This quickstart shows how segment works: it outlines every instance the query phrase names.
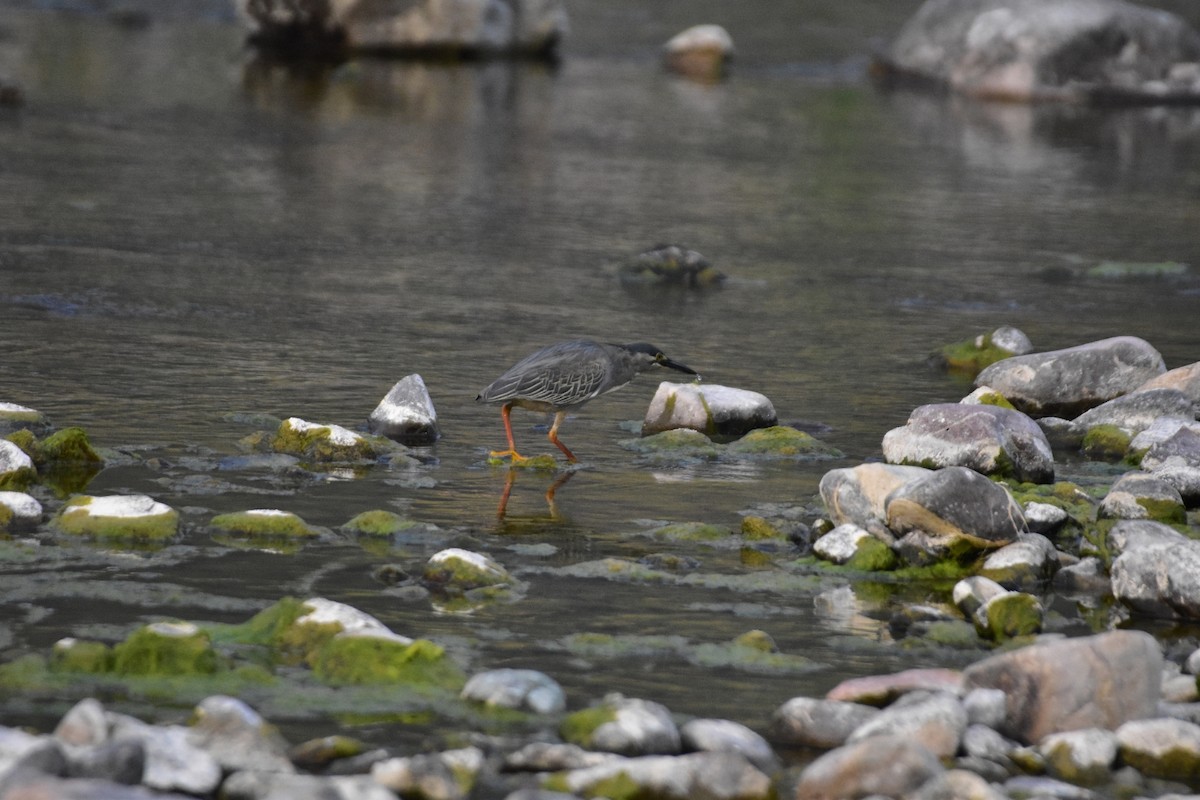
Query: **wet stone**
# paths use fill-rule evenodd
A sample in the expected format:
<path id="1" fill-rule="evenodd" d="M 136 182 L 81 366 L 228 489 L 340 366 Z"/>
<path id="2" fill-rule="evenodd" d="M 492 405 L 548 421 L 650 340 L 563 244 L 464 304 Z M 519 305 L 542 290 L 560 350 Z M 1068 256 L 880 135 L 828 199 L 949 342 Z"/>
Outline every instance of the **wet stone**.
<path id="1" fill-rule="evenodd" d="M 1005 488 L 974 471 L 963 467 L 947 467 L 903 485 L 889 496 L 886 506 L 888 528 L 900 535 L 915 530 L 927 534 L 936 542 L 953 549 L 963 547 L 972 550 L 996 547 L 1016 541 L 1026 528 L 1023 512 Z"/>
<path id="2" fill-rule="evenodd" d="M 995 581 L 1006 588 L 1027 590 L 1045 585 L 1059 568 L 1058 553 L 1053 544 L 1041 534 L 1025 533 L 1020 535 L 1018 541 L 1000 548 L 989 554 L 978 571 L 978 575 Z"/>
<path id="3" fill-rule="evenodd" d="M 729 720 L 700 718 L 690 720 L 679 727 L 683 749 L 689 751 L 722 752 L 736 752 L 743 756 L 754 765 L 767 772 L 772 772 L 779 767 L 778 760 L 767 741 L 761 736 L 746 726 Z"/>
<path id="4" fill-rule="evenodd" d="M 974 615 L 975 626 L 981 635 L 1002 642 L 1016 637 L 1027 636 L 1041 631 L 1045 612 L 1039 599 L 1033 595 L 1022 592 L 1006 591 L 989 599 Z"/>
<path id="5" fill-rule="evenodd" d="M 614 694 L 607 696 L 599 705 L 571 714 L 563 720 L 560 733 L 567 741 L 588 748 L 626 755 L 673 754 L 680 752 L 681 744 L 679 732 L 668 710 L 659 703 Z"/>
<path id="6" fill-rule="evenodd" d="M 249 770 L 292 773 L 294 768 L 287 754 L 287 744 L 274 728 L 249 706 L 237 698 L 215 695 L 204 699 L 194 710 L 190 742 L 213 757 L 226 772 Z"/>
<path id="7" fill-rule="evenodd" d="M 1046 503 L 1030 502 L 1024 506 L 1024 514 L 1029 531 L 1047 536 L 1051 536 L 1066 524 L 1070 518 L 1069 514 L 1058 506 Z"/>
<path id="8" fill-rule="evenodd" d="M 382 786 L 403 797 L 416 795 L 429 800 L 462 800 L 469 795 L 477 774 L 483 766 L 484 760 L 483 752 L 477 748 L 472 747 L 438 753 L 388 759 L 377 763 L 371 768 L 371 777 Z"/>
<path id="9" fill-rule="evenodd" d="M 424 382 L 419 374 L 411 374 L 397 382 L 371 413 L 368 419 L 368 428 L 372 433 L 389 438 L 407 445 L 426 445 L 434 443 L 440 436 L 436 411 Z"/>
<path id="10" fill-rule="evenodd" d="M 1148 343 L 1136 337 L 1120 336 L 1059 350 L 1018 356 L 995 363 L 982 371 L 976 378 L 976 385 L 987 385 L 997 390 L 1019 409 L 1031 415 L 1073 417 L 1104 402 L 1132 391 L 1165 371 L 1161 355 Z"/>
<path id="11" fill-rule="evenodd" d="M 914 692 L 904 696 L 856 729 L 846 741 L 850 744 L 880 736 L 897 736 L 918 742 L 939 758 L 948 758 L 958 751 L 961 740 L 967 726 L 967 714 L 956 694 L 945 692 Z"/>
<path id="12" fill-rule="evenodd" d="M 981 473 L 1037 483 L 1051 482 L 1054 478 L 1053 454 L 1044 433 L 1029 417 L 1019 411 L 990 405 L 966 405 L 959 403 L 923 405 L 911 413 L 905 425 L 885 433 L 882 445 L 884 457 L 888 463 L 938 468 L 953 466 L 967 467 Z"/>
<path id="13" fill-rule="evenodd" d="M 642 427 L 643 436 L 680 428 L 692 429 L 710 436 L 740 436 L 752 430 L 774 426 L 777 422 L 776 411 L 768 398 L 758 392 L 713 384 L 677 383 L 661 382 L 647 410 Z"/>
<path id="14" fill-rule="evenodd" d="M 152 539 L 159 540 L 172 537 L 178 532 L 179 512 L 145 495 L 119 495 L 96 497 L 83 495 L 72 498 L 55 519 L 55 527 L 63 533 L 89 537 L 125 539 Z"/>
<path id="15" fill-rule="evenodd" d="M 711 82 L 722 78 L 727 63 L 733 56 L 734 48 L 732 39 L 727 31 L 719 25 L 707 24 L 691 27 L 675 35 L 663 47 L 666 66 L 672 71 L 701 82 Z"/>
<path id="16" fill-rule="evenodd" d="M 835 700 L 800 697 L 789 699 L 772 714 L 773 735 L 780 741 L 791 744 L 828 749 L 844 744 L 853 731 L 880 713 L 879 709 L 865 704 Z"/>
<path id="17" fill-rule="evenodd" d="M 31 496 L 22 492 L 0 491 L 0 530 L 27 530 L 37 525 L 41 520 L 43 509 L 41 503 Z"/>
<path id="18" fill-rule="evenodd" d="M 1158 719 L 1143 719 L 1126 722 L 1116 729 L 1115 736 L 1121 760 L 1146 775 L 1163 778 L 1193 781 L 1200 778 L 1200 725 L 1177 719 L 1162 718 Z"/>
<path id="19" fill-rule="evenodd" d="M 1117 397 L 1083 413 L 1072 421 L 1072 426 L 1081 438 L 1088 430 L 1101 425 L 1114 425 L 1132 438 L 1151 426 L 1158 418 L 1186 418 L 1194 414 L 1193 401 L 1176 389 L 1148 389 Z"/>
<path id="20" fill-rule="evenodd" d="M 563 710 L 566 704 L 565 695 L 558 683 L 544 673 L 526 669 L 499 669 L 478 673 L 471 677 L 460 695 L 465 699 L 476 701 L 489 706 L 528 710 L 540 714 L 554 713 Z"/>
<path id="21" fill-rule="evenodd" d="M 902 736 L 876 736 L 831 751 L 818 758 L 805 768 L 795 788 L 794 800 L 826 800 L 830 798 L 868 797 L 874 795 L 889 797 L 907 796 L 930 780 L 942 774 L 944 770 L 938 758 L 921 744 Z M 888 769 L 879 769 L 880 764 L 888 764 Z"/>
<path id="22" fill-rule="evenodd" d="M 707 258 L 698 252 L 679 245 L 661 245 L 638 254 L 620 267 L 619 276 L 622 283 L 627 285 L 678 286 L 689 288 L 702 288 L 718 286 L 724 282 L 726 276 L 714 267 Z"/>
<path id="23" fill-rule="evenodd" d="M 908 693 L 918 691 L 942 691 L 957 693 L 962 689 L 963 674 L 957 670 L 940 668 L 917 668 L 890 674 L 869 676 L 845 680 L 828 691 L 826 699 L 860 703 L 877 706 L 885 705 Z"/>
<path id="24" fill-rule="evenodd" d="M 1186 510 L 1180 493 L 1171 483 L 1151 473 L 1131 472 L 1120 477 L 1111 487 L 1098 508 L 1098 516 L 1119 519 L 1148 519 L 1169 523 L 1183 523 L 1186 518 Z"/>
<path id="25" fill-rule="evenodd" d="M 932 471 L 922 467 L 884 464 L 880 463 L 865 463 L 852 468 L 843 468 L 831 470 L 822 477 L 819 486 L 821 497 L 834 523 L 838 525 L 853 524 L 878 536 L 892 536 L 886 525 L 885 501 L 893 491 L 910 482 L 929 475 Z"/>
<path id="26" fill-rule="evenodd" d="M 680 756 L 648 756 L 628 758 L 552 776 L 546 782 L 546 788 L 565 789 L 580 797 L 612 796 L 611 792 L 621 789 L 621 796 L 660 798 L 664 800 L 689 800 L 700 797 L 716 800 L 768 800 L 772 795 L 770 778 L 739 754 L 727 751 L 692 753 Z"/>

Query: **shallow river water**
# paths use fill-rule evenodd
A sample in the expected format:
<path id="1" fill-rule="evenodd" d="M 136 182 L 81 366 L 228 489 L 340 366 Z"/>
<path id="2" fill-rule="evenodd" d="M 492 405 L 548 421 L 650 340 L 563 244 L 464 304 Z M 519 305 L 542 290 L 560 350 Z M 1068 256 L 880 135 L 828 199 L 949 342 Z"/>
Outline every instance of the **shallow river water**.
<path id="1" fill-rule="evenodd" d="M 112 551 L 38 532 L 43 547 L 62 550 L 45 564 L 0 564 L 0 641 L 5 661 L 71 635 L 119 639 L 140 622 L 164 617 L 237 622 L 284 595 L 321 595 L 368 610 L 397 631 L 445 642 L 472 668 L 537 667 L 562 682 L 575 708 L 613 690 L 660 701 L 678 713 L 730 717 L 763 731 L 772 710 L 793 695 L 822 693 L 842 678 L 911 666 L 965 664 L 984 652 L 930 652 L 889 641 L 886 598 L 831 580 L 785 590 L 772 583 L 645 585 L 570 576 L 563 568 L 595 559 L 666 552 L 697 559 L 700 574 L 744 576 L 775 569 L 731 551 L 647 539 L 647 521 L 739 525 L 742 514 L 811 506 L 822 473 L 879 456 L 879 440 L 921 403 L 959 400 L 970 381 L 929 368 L 926 357 L 943 344 L 1013 323 L 1045 350 L 1127 333 L 1148 339 L 1172 367 L 1200 359 L 1200 111 L 1183 109 L 1086 110 L 985 105 L 879 88 L 866 77 L 868 56 L 918 5 L 911 1 L 825 4 L 619 3 L 570 3 L 573 31 L 560 65 L 355 62 L 327 72 L 259 64 L 221 3 L 164 4 L 143 27 L 78 4 L 0 3 L 0 67 L 24 86 L 25 107 L 0 110 L 0 400 L 36 407 L 60 426 L 84 426 L 95 446 L 126 454 L 87 486 L 88 494 L 143 492 L 184 511 L 182 540 L 163 552 Z M 641 419 L 658 379 L 649 375 L 569 417 L 561 436 L 583 462 L 549 507 L 542 496 L 559 474 L 518 474 L 504 520 L 495 515 L 507 470 L 486 465 L 487 451 L 504 444 L 498 409 L 475 404 L 475 393 L 532 348 L 574 336 L 653 342 L 712 382 L 766 393 L 785 422 L 805 425 L 847 455 L 838 461 L 648 467 L 619 445 Z M 283 476 L 215 469 L 264 414 L 358 427 L 396 380 L 415 371 L 428 384 L 444 435 L 415 470 L 375 468 L 357 476 Z M 397 510 L 442 532 L 381 547 L 332 537 L 288 555 L 227 547 L 204 526 L 215 512 L 281 507 L 330 530 L 370 508 Z M 387 562 L 415 571 L 432 552 L 453 544 L 489 553 L 529 584 L 523 599 L 462 614 L 439 613 L 429 599 L 390 594 L 371 574 Z M 731 277 L 718 292 L 630 291 L 615 278 L 620 261 L 664 241 L 698 249 Z M 708 87 L 665 74 L 656 47 L 684 26 L 711 20 L 727 25 L 740 53 L 729 79 Z M 785 652 L 814 659 L 814 670 L 782 674 L 708 664 L 694 654 L 758 627 Z M 676 637 L 613 654 L 568 648 L 575 633 Z M 1112 279 L 1090 270 L 1104 262 L 1192 265 L 1181 277 Z M 76 697 L 38 706 L 5 696 L 0 719 L 49 725 Z M 549 452 L 542 417 L 515 411 L 516 436 L 527 452 Z M 336 722 L 266 709 L 294 737 L 331 732 Z M 350 731 L 386 743 L 403 734 L 379 722 Z M 176 720 L 183 709 L 130 702 L 143 715 Z M 896 600 L 945 599 L 923 588 L 892 587 Z M 1084 631 L 1063 605 L 1062 630 Z M 62 500 L 40 493 L 50 512 Z"/>

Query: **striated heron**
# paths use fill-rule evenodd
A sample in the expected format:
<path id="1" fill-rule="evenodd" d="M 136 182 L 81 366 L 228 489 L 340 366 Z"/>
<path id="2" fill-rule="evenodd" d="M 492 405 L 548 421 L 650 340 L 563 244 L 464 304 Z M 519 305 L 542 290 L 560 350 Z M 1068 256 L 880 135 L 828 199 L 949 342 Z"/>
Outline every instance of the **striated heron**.
<path id="1" fill-rule="evenodd" d="M 580 339 L 560 342 L 536 351 L 519 362 L 494 381 L 477 396 L 476 400 L 489 403 L 503 403 L 501 410 L 508 446 L 508 450 L 491 452 L 492 457 L 510 457 L 514 463 L 527 460 L 516 452 L 509 415 L 513 406 L 556 414 L 548 435 L 549 440 L 564 453 L 571 463 L 578 459 L 557 437 L 558 430 L 568 410 L 576 408 L 596 397 L 624 386 L 640 373 L 652 367 L 663 367 L 696 376 L 696 371 L 665 356 L 660 349 L 648 343 L 612 344 Z"/>

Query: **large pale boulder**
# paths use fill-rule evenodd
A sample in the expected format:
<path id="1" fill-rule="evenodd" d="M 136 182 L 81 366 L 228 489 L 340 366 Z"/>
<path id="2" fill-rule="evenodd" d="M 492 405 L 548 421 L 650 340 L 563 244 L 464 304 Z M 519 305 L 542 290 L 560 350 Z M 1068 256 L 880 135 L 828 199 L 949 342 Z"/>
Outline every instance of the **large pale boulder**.
<path id="1" fill-rule="evenodd" d="M 1141 458 L 1141 468 L 1174 485 L 1188 507 L 1200 506 L 1200 434 L 1194 426 L 1181 426 L 1170 436 L 1149 446 Z"/>
<path id="2" fill-rule="evenodd" d="M 852 467 L 831 470 L 824 475 L 819 484 L 820 495 L 832 520 L 836 525 L 853 524 L 887 540 L 891 535 L 886 526 L 885 502 L 890 494 L 904 484 L 931 474 L 931 470 L 921 467 L 887 464 L 871 462 Z"/>
<path id="3" fill-rule="evenodd" d="M 1156 712 L 1161 689 L 1163 656 L 1154 638 L 1145 632 L 1121 630 L 1083 638 L 1043 642 L 988 658 L 965 669 L 963 678 L 966 688 L 998 688 L 1006 693 L 1006 716 L 999 732 L 1028 744 L 1039 743 L 1047 734 L 1096 727 L 1113 729 L 1127 721 L 1152 717 Z"/>
<path id="4" fill-rule="evenodd" d="M 1137 391 L 1165 388 L 1178 390 L 1191 399 L 1194 406 L 1194 416 L 1200 415 L 1200 361 L 1173 369 L 1151 379 L 1139 387 Z"/>
<path id="5" fill-rule="evenodd" d="M 879 63 L 884 72 L 944 85 L 962 93 L 983 98 L 1024 101 L 1105 102 L 1200 102 L 1200 82 L 1189 65 L 1200 60 L 1200 35 L 1176 15 L 1117 0 L 928 0 L 902 29 Z"/>
<path id="6" fill-rule="evenodd" d="M 1116 554 L 1111 566 L 1112 591 L 1115 598 L 1134 611 L 1152 616 L 1200 619 L 1200 542 L 1184 536 L 1165 524 L 1146 520 L 1124 520 L 1110 530 L 1108 539 L 1110 551 Z"/>
<path id="7" fill-rule="evenodd" d="M 372 433 L 390 438 L 407 445 L 418 445 L 433 444 L 440 436 L 436 411 L 421 375 L 414 373 L 403 378 L 394 385 L 371 413 L 368 419 L 368 427 Z"/>
<path id="8" fill-rule="evenodd" d="M 928 781 L 943 774 L 944 770 L 936 755 L 911 737 L 900 735 L 872 737 L 831 751 L 818 758 L 805 768 L 796 786 L 793 800 L 829 800 L 833 798 L 860 798 L 876 795 L 891 797 L 907 796 Z"/>
<path id="9" fill-rule="evenodd" d="M 1081 438 L 1089 430 L 1101 425 L 1112 425 L 1132 437 L 1147 429 L 1157 420 L 1164 417 L 1173 418 L 1186 418 L 1194 415 L 1193 401 L 1179 390 L 1170 388 L 1138 389 L 1132 393 L 1115 398 L 1085 412 L 1072 421 L 1072 427 Z"/>
<path id="10" fill-rule="evenodd" d="M 887 462 L 929 467 L 964 466 L 985 474 L 1038 483 L 1052 482 L 1054 478 L 1053 454 L 1044 433 L 1031 419 L 1021 412 L 996 406 L 954 403 L 925 405 L 912 411 L 905 426 L 891 430 L 883 438 L 882 449 Z"/>
<path id="11" fill-rule="evenodd" d="M 1150 344 L 1137 337 L 1121 336 L 1054 351 L 1018 356 L 1000 361 L 984 369 L 976 378 L 976 386 L 989 386 L 1007 398 L 1016 408 L 1035 416 L 1055 415 L 1071 418 L 1102 403 L 1132 391 L 1166 370 L 1162 357 Z"/>

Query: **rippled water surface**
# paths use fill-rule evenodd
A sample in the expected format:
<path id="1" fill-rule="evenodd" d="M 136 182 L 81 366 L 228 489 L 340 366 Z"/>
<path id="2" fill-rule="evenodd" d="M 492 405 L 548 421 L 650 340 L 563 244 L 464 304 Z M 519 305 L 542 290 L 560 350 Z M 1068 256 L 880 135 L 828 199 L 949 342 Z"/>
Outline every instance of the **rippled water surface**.
<path id="1" fill-rule="evenodd" d="M 473 669 L 513 665 L 543 669 L 565 685 L 575 708 L 612 689 L 661 701 L 679 713 L 729 716 L 762 729 L 772 709 L 793 695 L 822 692 L 845 676 L 979 657 L 911 650 L 887 642 L 886 599 L 857 597 L 834 581 L 806 588 L 743 590 L 629 584 L 568 576 L 560 568 L 600 558 L 669 552 L 698 559 L 701 574 L 771 574 L 731 551 L 649 540 L 645 520 L 739 525 L 742 513 L 809 506 L 824 471 L 878 456 L 880 438 L 920 403 L 958 400 L 970 384 L 925 365 L 937 346 L 1013 323 L 1044 350 L 1126 333 L 1147 338 L 1173 367 L 1200 359 L 1200 112 L 1185 109 L 1096 111 L 982 105 L 873 87 L 865 73 L 869 50 L 901 24 L 916 2 L 820 4 L 633 3 L 571 3 L 573 33 L 561 65 L 355 62 L 331 71 L 287 69 L 255 62 L 235 21 L 216 4 L 156 11 L 147 26 L 29 3 L 0 4 L 0 68 L 21 81 L 27 104 L 0 113 L 0 400 L 37 407 L 59 425 L 83 425 L 95 445 L 134 454 L 95 478 L 88 493 L 145 492 L 184 511 L 185 537 L 165 554 L 105 554 L 40 533 L 44 546 L 64 548 L 53 568 L 0 564 L 0 644 L 8 655 L 41 651 L 66 634 L 119 638 L 138 622 L 164 616 L 237 622 L 280 596 L 319 594 L 364 608 L 400 632 L 452 643 Z M 517 475 L 506 519 L 495 517 L 507 472 L 486 465 L 486 451 L 504 444 L 498 411 L 474 403 L 476 392 L 530 349 L 570 336 L 652 341 L 714 382 L 764 392 L 785 422 L 806 424 L 847 454 L 845 461 L 652 468 L 622 448 L 656 388 L 650 375 L 570 417 L 561 434 L 583 462 L 549 507 L 542 495 L 559 475 L 533 472 Z M 418 470 L 375 469 L 352 479 L 215 472 L 260 414 L 358 426 L 396 380 L 416 371 L 430 387 L 444 435 Z M 361 511 L 384 507 L 441 527 L 442 534 L 379 549 L 333 538 L 287 555 L 224 548 L 203 527 L 213 512 L 280 506 L 331 530 Z M 530 584 L 525 599 L 457 616 L 384 592 L 371 571 L 388 562 L 412 570 L 449 544 L 488 552 Z M 650 650 L 619 657 L 567 652 L 570 634 L 676 635 L 692 647 L 726 641 L 754 627 L 768 631 L 784 652 L 812 657 L 822 668 L 797 676 L 698 665 L 676 652 Z M 724 290 L 701 293 L 629 291 L 614 276 L 621 259 L 668 240 L 702 251 L 731 277 Z M 716 19 L 731 29 L 740 57 L 729 80 L 709 87 L 666 75 L 657 64 L 658 43 L 691 23 Z M 1184 278 L 1128 281 L 1088 276 L 1102 261 L 1191 263 Z M 541 417 L 516 411 L 517 439 L 532 453 L 549 449 Z M 37 721 L 62 709 L 32 709 L 9 697 L 9 714 Z M 216 494 L 197 475 L 229 482 Z"/>

